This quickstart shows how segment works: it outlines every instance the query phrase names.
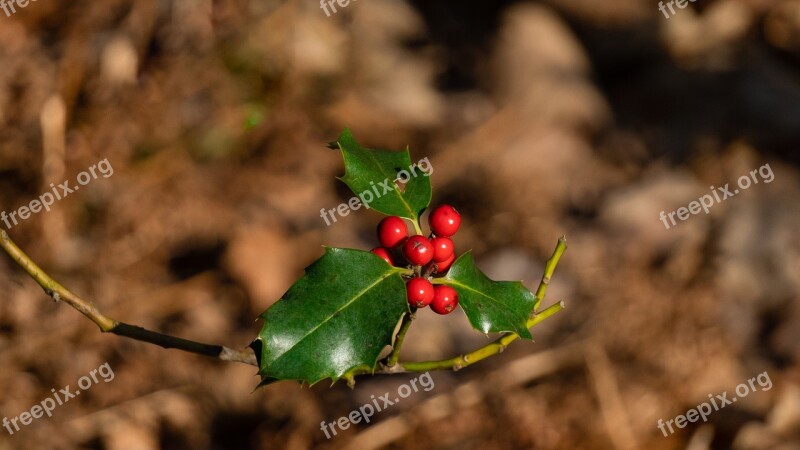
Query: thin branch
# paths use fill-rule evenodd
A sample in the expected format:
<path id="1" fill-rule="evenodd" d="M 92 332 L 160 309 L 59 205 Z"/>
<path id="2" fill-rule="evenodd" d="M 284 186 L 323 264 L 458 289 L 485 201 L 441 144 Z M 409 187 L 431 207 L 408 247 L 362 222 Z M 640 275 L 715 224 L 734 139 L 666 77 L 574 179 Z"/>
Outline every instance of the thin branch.
<path id="1" fill-rule="evenodd" d="M 41 286 L 47 295 L 57 302 L 62 301 L 80 312 L 100 327 L 101 331 L 105 332 L 109 332 L 115 327 L 117 323 L 101 314 L 92 303 L 84 300 L 59 284 L 49 276 L 37 265 L 12 241 L 4 230 L 0 230 L 0 247 Z"/>
<path id="2" fill-rule="evenodd" d="M 494 355 L 500 353 L 512 342 L 520 338 L 516 333 L 505 333 L 500 338 L 493 342 L 472 352 L 448 359 L 436 361 L 416 362 L 400 363 L 393 366 L 382 366 L 373 373 L 380 374 L 388 374 L 412 372 L 426 372 L 430 370 L 439 370 L 446 369 L 459 370 Z M 528 320 L 526 323 L 526 328 L 531 328 L 564 309 L 566 307 L 562 301 L 547 308 Z"/>
<path id="3" fill-rule="evenodd" d="M 47 295 L 57 302 L 62 301 L 75 309 L 95 323 L 101 331 L 132 339 L 157 345 L 166 348 L 172 348 L 196 354 L 212 357 L 225 361 L 238 362 L 251 365 L 258 366 L 255 355 L 249 348 L 241 351 L 235 350 L 224 346 L 205 344 L 151 331 L 140 327 L 120 322 L 106 316 L 99 311 L 95 305 L 70 291 L 54 280 L 38 266 L 12 241 L 4 230 L 0 230 L 0 246 L 36 283 L 40 285 Z"/>
<path id="4" fill-rule="evenodd" d="M 567 247 L 566 237 L 563 236 L 559 238 L 556 248 L 551 256 L 546 263 L 543 277 L 535 294 L 536 298 L 536 302 L 533 310 L 536 311 L 541 302 L 544 298 L 551 279 L 563 253 L 566 251 Z"/>
<path id="5" fill-rule="evenodd" d="M 396 365 L 399 359 L 400 351 L 402 347 L 406 333 L 409 329 L 411 324 L 415 317 L 415 312 L 413 311 L 405 313 L 403 317 L 401 326 L 396 337 L 394 347 L 391 353 L 387 359 L 386 365 L 389 367 Z"/>

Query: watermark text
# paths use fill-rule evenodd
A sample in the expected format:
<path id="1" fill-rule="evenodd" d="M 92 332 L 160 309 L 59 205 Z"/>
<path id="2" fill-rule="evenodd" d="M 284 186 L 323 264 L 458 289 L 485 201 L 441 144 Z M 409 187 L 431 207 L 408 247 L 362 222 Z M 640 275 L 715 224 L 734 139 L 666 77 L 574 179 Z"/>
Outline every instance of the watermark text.
<path id="1" fill-rule="evenodd" d="M 86 186 L 101 175 L 105 178 L 111 177 L 115 171 L 107 159 L 105 159 L 93 165 L 85 171 L 79 173 L 76 180 L 78 184 L 70 186 L 70 181 L 68 180 L 60 184 L 50 183 L 51 190 L 41 194 L 38 198 L 31 201 L 30 203 L 10 212 L 4 211 L 0 212 L 0 221 L 9 231 L 23 221 L 44 210 L 48 213 L 55 202 L 63 199 L 75 192 L 79 190 L 81 186 Z"/>
<path id="2" fill-rule="evenodd" d="M 771 389 L 773 385 L 767 371 L 749 379 L 746 383 L 742 383 L 736 386 L 735 391 L 736 396 L 728 397 L 728 392 L 726 391 L 721 394 L 717 395 L 708 394 L 709 402 L 703 402 L 695 408 L 689 410 L 684 414 L 675 417 L 666 421 L 659 419 L 657 426 L 662 433 L 666 437 L 675 432 L 673 424 L 680 429 L 684 428 L 690 423 L 694 423 L 701 419 L 705 423 L 711 413 L 719 410 L 738 401 L 738 399 L 743 398 L 751 393 L 756 391 L 756 381 L 762 392 Z M 669 435 L 667 432 L 667 427 L 669 430 Z"/>
<path id="3" fill-rule="evenodd" d="M 706 194 L 702 196 L 697 200 L 690 202 L 686 207 L 682 207 L 668 213 L 661 211 L 659 217 L 666 229 L 669 229 L 677 224 L 675 216 L 681 221 L 685 221 L 692 215 L 698 214 L 701 210 L 708 214 L 711 207 L 740 193 L 740 189 L 744 190 L 748 189 L 751 185 L 759 183 L 759 176 L 765 184 L 771 183 L 775 177 L 773 172 L 769 164 L 765 164 L 758 169 L 750 171 L 749 175 L 743 175 L 737 180 L 738 188 L 729 188 L 730 184 L 726 184 L 722 187 L 710 186 L 711 194 Z"/>
<path id="4" fill-rule="evenodd" d="M 369 423 L 373 415 L 377 412 L 381 412 L 398 403 L 403 399 L 408 397 L 413 393 L 418 392 L 420 387 L 426 392 L 428 392 L 435 388 L 435 384 L 428 371 L 418 377 L 410 380 L 408 383 L 400 385 L 397 389 L 396 396 L 392 400 L 390 392 L 387 392 L 377 398 L 373 395 L 371 395 L 372 402 L 364 404 L 356 410 L 351 411 L 347 416 L 341 417 L 337 420 L 329 423 L 321 422 L 320 429 L 324 432 L 327 439 L 338 434 L 337 427 L 341 430 L 345 430 L 349 428 L 351 424 L 359 424 L 362 420 L 366 423 Z"/>
<path id="5" fill-rule="evenodd" d="M 22 427 L 30 425 L 36 419 L 38 419 L 46 415 L 51 418 L 54 410 L 59 407 L 80 395 L 82 391 L 86 391 L 96 384 L 99 384 L 101 378 L 106 383 L 110 382 L 114 379 L 115 375 L 109 364 L 110 363 L 106 363 L 91 371 L 88 375 L 82 376 L 77 382 L 78 387 L 74 392 L 69 384 L 56 392 L 55 388 L 51 389 L 52 396 L 45 399 L 39 404 L 35 405 L 28 411 L 23 412 L 17 416 L 11 419 L 4 417 L 2 421 L 2 425 L 10 435 L 20 431 Z"/>
<path id="6" fill-rule="evenodd" d="M 385 195 L 397 190 L 414 178 L 420 176 L 429 177 L 434 171 L 433 166 L 427 157 L 411 165 L 407 170 L 403 169 L 398 171 L 397 176 L 393 182 L 387 178 L 377 184 L 371 181 L 370 188 L 351 198 L 348 202 L 342 203 L 335 208 L 327 210 L 323 207 L 320 211 L 320 216 L 325 222 L 327 226 L 338 221 L 336 214 L 342 217 L 349 215 L 351 211 L 359 210 L 363 205 L 366 209 L 370 209 L 369 204 Z"/>

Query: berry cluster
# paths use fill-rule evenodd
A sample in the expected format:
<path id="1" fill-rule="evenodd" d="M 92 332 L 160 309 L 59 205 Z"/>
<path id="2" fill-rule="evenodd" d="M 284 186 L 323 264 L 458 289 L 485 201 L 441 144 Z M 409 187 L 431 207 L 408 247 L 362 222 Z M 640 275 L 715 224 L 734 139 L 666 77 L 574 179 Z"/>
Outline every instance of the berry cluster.
<path id="1" fill-rule="evenodd" d="M 456 259 L 454 243 L 451 238 L 459 229 L 461 222 L 460 214 L 451 205 L 443 205 L 434 209 L 429 216 L 431 235 L 427 238 L 421 235 L 409 236 L 405 221 L 401 217 L 391 216 L 383 219 L 378 226 L 378 235 L 381 246 L 370 250 L 391 265 L 396 266 L 395 261 L 402 257 L 407 263 L 413 267 L 414 275 L 407 283 L 407 296 L 409 304 L 414 308 L 423 308 L 429 305 L 434 312 L 444 315 L 454 311 L 458 305 L 458 295 L 454 289 L 445 285 L 434 286 L 430 281 L 431 276 L 445 274 Z"/>

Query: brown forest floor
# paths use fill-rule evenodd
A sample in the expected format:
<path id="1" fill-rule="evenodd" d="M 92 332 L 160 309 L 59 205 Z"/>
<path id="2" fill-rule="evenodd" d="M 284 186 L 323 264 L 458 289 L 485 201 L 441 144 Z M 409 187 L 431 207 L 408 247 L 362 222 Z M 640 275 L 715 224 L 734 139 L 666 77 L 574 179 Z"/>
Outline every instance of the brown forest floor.
<path id="1" fill-rule="evenodd" d="M 480 266 L 494 278 L 522 279 L 533 289 L 558 236 L 567 234 L 570 247 L 557 271 L 547 301 L 566 300 L 568 309 L 535 329 L 536 343 L 517 342 L 501 355 L 461 371 L 432 373 L 435 389 L 418 394 L 328 441 L 319 428 L 413 377 L 409 375 L 360 380 L 355 389 L 283 382 L 252 392 L 258 381 L 252 367 L 223 363 L 105 335 L 69 307 L 54 304 L 5 257 L 0 258 L 0 416 L 14 417 L 107 361 L 116 375 L 11 436 L 0 427 L 0 449 L 269 449 L 278 448 L 509 449 L 800 449 L 800 166 L 800 3 L 788 0 L 700 0 L 666 20 L 652 2 L 570 0 L 481 2 L 360 0 L 328 19 L 313 1 L 212 2 L 205 0 L 75 2 L 67 5 L 47 0 L 31 3 L 9 19 L 0 11 L 0 210 L 12 211 L 106 157 L 115 171 L 12 229 L 10 235 L 55 277 L 117 319 L 193 339 L 244 348 L 260 330 L 254 319 L 280 296 L 327 245 L 369 249 L 379 215 L 361 210 L 326 227 L 318 212 L 347 200 L 351 195 L 335 177 L 342 174 L 341 155 L 324 147 L 346 126 L 367 146 L 397 149 L 409 144 L 414 158 L 431 158 L 435 202 L 457 205 L 465 223 L 455 242 L 460 250 L 473 249 Z M 460 312 L 443 318 L 423 313 L 407 338 L 407 359 L 446 357 L 485 343 Z M 757 185 L 666 231 L 658 212 L 671 211 L 768 163 L 775 181 Z M 655 426 L 765 371 L 772 384 L 665 439 Z"/>

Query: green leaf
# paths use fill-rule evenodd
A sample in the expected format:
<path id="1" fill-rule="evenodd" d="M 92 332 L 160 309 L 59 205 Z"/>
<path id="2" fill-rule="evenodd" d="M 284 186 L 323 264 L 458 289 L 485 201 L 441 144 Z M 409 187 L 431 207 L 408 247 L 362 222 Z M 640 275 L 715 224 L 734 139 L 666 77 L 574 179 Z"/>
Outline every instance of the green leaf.
<path id="1" fill-rule="evenodd" d="M 475 266 L 471 252 L 467 252 L 457 259 L 448 272 L 446 277 L 442 279 L 442 283 L 451 286 L 457 291 L 459 298 L 459 304 L 463 309 L 473 327 L 483 333 L 496 332 L 513 332 L 524 338 L 533 339 L 525 324 L 535 305 L 536 296 L 520 282 L 504 281 L 500 282 L 491 280 Z"/>
<path id="2" fill-rule="evenodd" d="M 306 269 L 305 275 L 293 285 L 283 297 L 259 317 L 264 320 L 263 328 L 253 346 L 259 356 L 260 375 L 264 384 L 276 380 L 298 380 L 313 384 L 327 377 L 336 381 L 351 369 L 358 367 L 374 368 L 382 349 L 391 343 L 394 330 L 401 317 L 408 309 L 404 282 L 400 274 L 402 269 L 392 267 L 376 255 L 364 251 L 348 249 L 326 248 L 324 255 Z"/>
<path id="3" fill-rule="evenodd" d="M 360 146 L 349 130 L 345 129 L 336 143 L 343 154 L 345 166 L 345 176 L 338 178 L 346 183 L 355 194 L 361 198 L 362 204 L 386 215 L 394 215 L 418 222 L 418 218 L 431 201 L 430 173 L 426 173 L 412 165 L 408 148 L 400 152 L 367 149 Z M 399 175 L 408 180 L 402 191 L 395 182 Z"/>

